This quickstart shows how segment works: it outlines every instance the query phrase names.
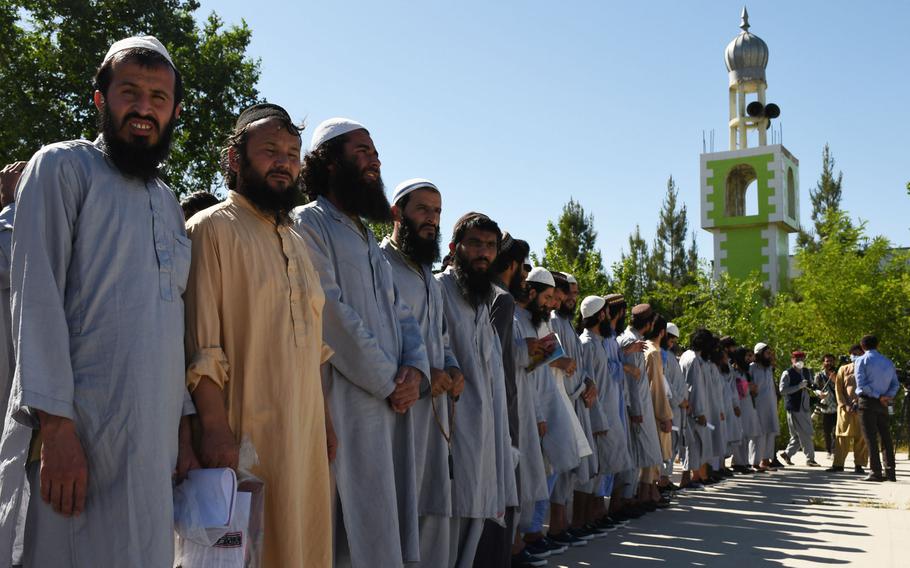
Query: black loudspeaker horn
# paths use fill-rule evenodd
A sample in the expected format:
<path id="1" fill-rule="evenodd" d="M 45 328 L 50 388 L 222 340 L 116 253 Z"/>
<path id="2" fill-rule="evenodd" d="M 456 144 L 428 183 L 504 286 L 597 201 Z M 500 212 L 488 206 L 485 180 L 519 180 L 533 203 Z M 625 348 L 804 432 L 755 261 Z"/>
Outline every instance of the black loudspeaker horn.
<path id="1" fill-rule="evenodd" d="M 772 119 L 776 118 L 780 116 L 780 107 L 773 103 L 768 103 L 764 108 L 764 114 L 766 118 Z"/>
<path id="2" fill-rule="evenodd" d="M 747 105 L 746 113 L 751 117 L 760 117 L 765 109 L 761 102 L 757 101 L 753 101 Z"/>
<path id="3" fill-rule="evenodd" d="M 771 120 L 769 117 L 766 121 L 766 130 L 770 129 L 771 125 Z"/>

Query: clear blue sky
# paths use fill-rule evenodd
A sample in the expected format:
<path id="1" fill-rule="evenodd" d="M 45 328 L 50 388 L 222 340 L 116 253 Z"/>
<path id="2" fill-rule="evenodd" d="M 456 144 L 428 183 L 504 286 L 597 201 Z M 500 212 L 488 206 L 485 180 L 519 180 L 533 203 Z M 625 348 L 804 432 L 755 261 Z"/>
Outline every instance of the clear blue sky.
<path id="1" fill-rule="evenodd" d="M 389 192 L 404 178 L 427 177 L 443 188 L 443 240 L 447 243 L 453 222 L 467 210 L 483 211 L 539 252 L 544 245 L 546 220 L 557 218 L 562 205 L 572 196 L 594 217 L 607 267 L 618 259 L 637 223 L 650 242 L 669 174 L 676 179 L 703 257 L 712 257 L 711 236 L 699 226 L 699 160 L 703 131 L 716 130 L 715 150 L 727 150 L 727 75 L 723 60 L 724 47 L 737 35 L 741 2 L 685 2 L 391 1 L 202 1 L 200 18 L 215 10 L 228 24 L 245 20 L 254 32 L 248 54 L 261 60 L 260 93 L 268 100 L 282 105 L 312 127 L 331 116 L 349 116 L 368 126 L 381 154 L 383 176 Z M 898 245 L 910 245 L 910 200 L 904 187 L 910 178 L 910 81 L 907 40 L 910 2 L 801 1 L 750 2 L 751 31 L 769 43 L 768 100 L 780 104 L 784 144 L 800 161 L 802 225 L 809 225 L 809 190 L 819 178 L 822 147 L 827 141 L 844 175 L 844 206 L 853 216 L 867 220 L 870 233 L 885 235 Z"/>

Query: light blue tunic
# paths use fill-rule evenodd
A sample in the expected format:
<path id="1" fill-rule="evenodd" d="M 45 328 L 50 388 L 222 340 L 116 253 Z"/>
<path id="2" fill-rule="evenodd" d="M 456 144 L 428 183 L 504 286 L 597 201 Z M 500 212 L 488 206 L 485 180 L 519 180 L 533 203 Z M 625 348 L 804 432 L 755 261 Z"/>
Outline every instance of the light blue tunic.
<path id="1" fill-rule="evenodd" d="M 587 367 L 593 376 L 598 388 L 597 400 L 591 410 L 592 432 L 607 432 L 595 437 L 596 450 L 598 459 L 598 474 L 609 474 L 627 470 L 633 468 L 629 448 L 628 427 L 624 411 L 625 407 L 625 378 L 620 358 L 618 344 L 614 337 L 603 338 L 586 329 L 580 337 L 583 352 Z"/>
<path id="2" fill-rule="evenodd" d="M 11 203 L 0 212 L 0 417 L 5 417 L 7 409 L 15 363 L 13 351 L 10 294 L 10 267 L 13 223 L 15 211 L 15 203 Z"/>
<path id="3" fill-rule="evenodd" d="M 172 472 L 176 464 L 179 418 L 191 409 L 184 379 L 184 318 L 182 298 L 191 258 L 181 209 L 165 183 L 124 177 L 103 154 L 97 142 L 73 141 L 46 146 L 31 159 L 20 181 L 12 249 L 12 314 L 17 363 L 0 455 L 0 558 L 9 558 L 32 429 L 37 427 L 36 410 L 73 419 L 87 458 L 88 484 L 85 512 L 67 520 L 40 499 L 31 499 L 25 533 L 25 564 L 42 566 L 91 566 L 106 558 L 123 566 L 170 567 L 173 560 Z"/>
<path id="4" fill-rule="evenodd" d="M 386 398 L 394 391 L 396 374 L 401 366 L 415 366 L 427 379 L 430 373 L 427 355 L 419 325 L 402 299 L 394 282 L 391 267 L 368 228 L 364 233 L 352 220 L 322 197 L 294 211 L 295 227 L 305 240 L 326 297 L 323 320 L 325 342 L 334 350 L 334 354 L 321 370 L 339 444 L 334 471 L 353 566 L 397 566 L 418 560 L 417 494 L 412 413 L 398 414 L 391 409 Z"/>

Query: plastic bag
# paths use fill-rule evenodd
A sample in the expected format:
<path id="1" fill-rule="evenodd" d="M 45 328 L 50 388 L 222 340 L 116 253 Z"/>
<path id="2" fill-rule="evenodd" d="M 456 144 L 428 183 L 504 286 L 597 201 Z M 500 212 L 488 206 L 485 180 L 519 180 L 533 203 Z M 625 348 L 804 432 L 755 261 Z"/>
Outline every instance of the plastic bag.
<path id="1" fill-rule="evenodd" d="M 174 568 L 260 568 L 264 530 L 264 482 L 249 471 L 260 461 L 252 444 L 246 436 L 241 443 L 237 481 L 237 499 L 232 519 L 227 529 L 206 530 L 203 536 L 196 532 L 190 539 L 177 534 Z"/>

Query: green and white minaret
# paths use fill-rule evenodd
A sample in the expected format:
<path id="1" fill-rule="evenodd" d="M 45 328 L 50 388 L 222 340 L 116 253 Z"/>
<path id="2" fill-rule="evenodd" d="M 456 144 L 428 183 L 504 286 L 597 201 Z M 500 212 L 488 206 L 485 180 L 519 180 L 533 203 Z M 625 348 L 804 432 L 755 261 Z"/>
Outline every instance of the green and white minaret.
<path id="1" fill-rule="evenodd" d="M 743 8 L 740 34 L 725 49 L 725 61 L 729 76 L 729 151 L 705 153 L 700 156 L 701 186 L 701 227 L 713 234 L 714 246 L 714 273 L 716 277 L 725 272 L 735 277 L 745 277 L 754 271 L 760 274 L 766 287 L 775 292 L 786 287 L 789 279 L 789 234 L 799 230 L 799 211 L 798 160 L 781 144 L 767 145 L 767 133 L 771 120 L 780 114 L 778 106 L 766 102 L 766 71 L 769 51 L 766 43 L 749 31 L 748 12 Z"/>

